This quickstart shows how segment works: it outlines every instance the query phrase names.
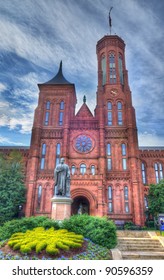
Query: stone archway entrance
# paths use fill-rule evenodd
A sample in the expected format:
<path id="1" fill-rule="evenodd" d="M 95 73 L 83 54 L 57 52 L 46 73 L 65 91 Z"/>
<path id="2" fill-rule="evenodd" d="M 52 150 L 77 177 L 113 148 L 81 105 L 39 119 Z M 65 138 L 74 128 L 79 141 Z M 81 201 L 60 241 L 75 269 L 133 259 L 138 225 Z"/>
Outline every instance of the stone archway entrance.
<path id="1" fill-rule="evenodd" d="M 73 200 L 71 212 L 72 215 L 81 214 L 90 214 L 90 206 L 89 202 L 87 198 L 83 196 L 77 196 L 79 197 L 75 197 Z"/>

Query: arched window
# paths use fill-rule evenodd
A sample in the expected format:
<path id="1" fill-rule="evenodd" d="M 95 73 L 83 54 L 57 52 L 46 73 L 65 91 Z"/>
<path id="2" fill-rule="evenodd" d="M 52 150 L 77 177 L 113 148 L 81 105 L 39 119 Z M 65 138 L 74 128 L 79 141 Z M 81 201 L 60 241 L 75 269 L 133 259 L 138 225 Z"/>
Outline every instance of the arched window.
<path id="1" fill-rule="evenodd" d="M 110 53 L 109 58 L 109 69 L 110 75 L 109 73 L 110 77 L 110 84 L 115 84 L 116 82 L 116 72 L 115 59 L 115 55 L 112 53 Z"/>
<path id="2" fill-rule="evenodd" d="M 125 212 L 128 213 L 129 213 L 129 193 L 128 188 L 126 185 L 124 188 L 124 202 Z"/>
<path id="3" fill-rule="evenodd" d="M 122 56 L 120 53 L 119 56 L 118 63 L 119 61 L 118 65 L 119 63 L 119 68 L 120 82 L 123 86 L 124 82 L 123 77 L 123 63 Z"/>
<path id="4" fill-rule="evenodd" d="M 127 163 L 126 154 L 127 156 L 126 149 L 126 144 L 123 143 L 121 146 L 122 152 L 122 166 L 123 170 L 127 170 Z"/>
<path id="5" fill-rule="evenodd" d="M 155 171 L 156 183 L 160 183 L 158 182 L 163 179 L 163 168 L 161 163 L 155 163 L 154 168 Z"/>
<path id="6" fill-rule="evenodd" d="M 74 175 L 76 170 L 76 167 L 73 165 L 72 164 L 71 170 L 71 174 Z"/>
<path id="7" fill-rule="evenodd" d="M 146 195 L 145 194 L 144 199 L 145 208 L 148 209 L 148 199 Z"/>
<path id="8" fill-rule="evenodd" d="M 56 148 L 56 167 L 60 162 L 60 153 L 61 147 L 60 143 L 57 143 Z"/>
<path id="9" fill-rule="evenodd" d="M 43 170 L 45 166 L 45 162 L 46 150 L 46 145 L 44 142 L 42 145 L 41 157 L 40 168 L 42 170 Z"/>
<path id="10" fill-rule="evenodd" d="M 47 101 L 46 103 L 46 107 L 44 108 L 46 108 L 44 120 L 44 125 L 46 125 L 46 127 L 49 123 L 50 109 L 50 101 Z"/>
<path id="11" fill-rule="evenodd" d="M 81 164 L 80 167 L 80 172 L 83 176 L 86 172 L 86 165 L 85 164 Z"/>
<path id="12" fill-rule="evenodd" d="M 113 193 L 112 186 L 109 186 L 108 189 L 108 210 L 110 213 L 113 212 Z"/>
<path id="13" fill-rule="evenodd" d="M 61 101 L 60 106 L 60 110 L 64 110 L 64 101 Z"/>
<path id="14" fill-rule="evenodd" d="M 47 111 L 46 110 L 45 116 L 45 120 L 44 124 L 47 125 L 49 124 L 49 114 L 51 114 Z"/>
<path id="15" fill-rule="evenodd" d="M 46 110 L 50 110 L 50 101 L 47 101 L 46 104 Z"/>
<path id="16" fill-rule="evenodd" d="M 112 104 L 113 103 L 109 102 L 108 101 L 107 106 L 108 111 L 107 114 L 108 126 L 112 126 Z"/>
<path id="17" fill-rule="evenodd" d="M 144 163 L 141 163 L 141 168 L 142 176 L 142 180 L 143 184 L 146 184 L 146 168 Z"/>
<path id="18" fill-rule="evenodd" d="M 59 118 L 59 125 L 62 126 L 63 125 L 64 113 L 64 101 L 61 101 L 60 104 Z"/>
<path id="19" fill-rule="evenodd" d="M 111 156 L 112 156 L 111 148 L 111 144 L 109 143 L 107 143 L 107 152 L 106 150 L 107 154 L 107 171 L 110 171 L 112 168 L 112 160 Z"/>
<path id="20" fill-rule="evenodd" d="M 111 156 L 111 144 L 109 142 L 107 145 L 107 156 Z"/>
<path id="21" fill-rule="evenodd" d="M 91 174 L 94 175 L 95 175 L 95 166 L 93 164 L 91 167 Z"/>
<path id="22" fill-rule="evenodd" d="M 41 206 L 41 202 L 42 192 L 42 187 L 40 184 L 38 187 L 37 200 L 37 205 L 36 210 L 39 211 Z"/>
<path id="23" fill-rule="evenodd" d="M 106 82 L 106 58 L 104 55 L 101 60 L 101 64 L 102 76 L 102 84 L 103 86 Z"/>
<path id="24" fill-rule="evenodd" d="M 122 104 L 123 103 L 119 102 L 117 104 L 117 111 L 118 121 L 118 125 L 122 125 L 123 124 L 122 111 Z"/>

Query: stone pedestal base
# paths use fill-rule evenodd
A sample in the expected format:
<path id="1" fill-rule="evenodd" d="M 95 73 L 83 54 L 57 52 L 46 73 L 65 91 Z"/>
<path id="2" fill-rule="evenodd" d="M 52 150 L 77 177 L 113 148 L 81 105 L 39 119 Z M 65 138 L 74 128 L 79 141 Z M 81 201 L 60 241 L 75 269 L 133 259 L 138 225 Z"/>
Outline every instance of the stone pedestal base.
<path id="1" fill-rule="evenodd" d="M 73 201 L 72 199 L 68 197 L 59 196 L 55 196 L 51 199 L 52 203 L 52 207 L 51 218 L 55 220 L 61 221 L 65 219 L 65 218 L 69 218 L 71 215 L 71 205 Z"/>

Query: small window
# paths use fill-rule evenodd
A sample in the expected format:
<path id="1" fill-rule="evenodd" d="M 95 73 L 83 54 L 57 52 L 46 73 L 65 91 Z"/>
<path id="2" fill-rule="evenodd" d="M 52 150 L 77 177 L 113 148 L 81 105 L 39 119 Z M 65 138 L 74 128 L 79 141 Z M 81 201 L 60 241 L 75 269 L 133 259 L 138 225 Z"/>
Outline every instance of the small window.
<path id="1" fill-rule="evenodd" d="M 112 103 L 110 102 L 108 102 L 108 110 L 112 110 Z"/>
<path id="2" fill-rule="evenodd" d="M 121 145 L 122 149 L 122 156 L 126 156 L 126 145 L 124 144 Z"/>
<path id="3" fill-rule="evenodd" d="M 49 123 L 49 114 L 51 114 L 47 111 L 46 110 L 45 117 L 45 125 L 48 125 Z"/>
<path id="4" fill-rule="evenodd" d="M 102 85 L 105 85 L 106 81 L 106 58 L 104 57 L 102 57 L 101 63 L 102 77 Z"/>
<path id="5" fill-rule="evenodd" d="M 42 191 L 42 187 L 40 184 L 38 188 L 37 201 L 37 209 L 39 212 L 41 204 Z"/>
<path id="6" fill-rule="evenodd" d="M 64 102 L 63 100 L 60 104 L 60 110 L 64 110 Z"/>
<path id="7" fill-rule="evenodd" d="M 127 170 L 127 163 L 126 158 L 123 158 L 122 161 L 122 166 L 123 170 Z"/>
<path id="8" fill-rule="evenodd" d="M 50 101 L 47 101 L 46 104 L 46 110 L 50 110 Z"/>
<path id="9" fill-rule="evenodd" d="M 93 164 L 91 167 L 91 174 L 94 175 L 95 175 L 95 166 Z"/>
<path id="10" fill-rule="evenodd" d="M 45 166 L 45 158 L 41 158 L 41 162 L 40 169 L 43 170 Z"/>
<path id="11" fill-rule="evenodd" d="M 46 144 L 44 144 L 46 143 L 42 144 L 42 155 L 45 155 L 46 153 Z"/>
<path id="12" fill-rule="evenodd" d="M 59 125 L 63 125 L 63 112 L 60 112 L 59 115 Z"/>
<path id="13" fill-rule="evenodd" d="M 60 149 L 61 151 L 61 147 L 60 143 L 57 143 L 56 148 L 56 167 L 60 162 L 60 151 L 61 153 Z"/>
<path id="14" fill-rule="evenodd" d="M 85 164 L 81 164 L 80 167 L 80 172 L 83 176 L 86 172 L 86 165 Z"/>
<path id="15" fill-rule="evenodd" d="M 110 213 L 113 212 L 113 195 L 112 186 L 109 186 L 108 189 L 108 210 Z"/>
<path id="16" fill-rule="evenodd" d="M 155 171 L 156 183 L 160 183 L 158 182 L 163 179 L 163 168 L 161 163 L 155 163 L 154 167 Z"/>
<path id="17" fill-rule="evenodd" d="M 112 169 L 112 160 L 113 159 L 109 158 L 107 160 L 107 169 L 108 171 Z"/>
<path id="18" fill-rule="evenodd" d="M 122 110 L 122 103 L 120 102 L 117 103 L 117 108 L 118 110 Z"/>
<path id="19" fill-rule="evenodd" d="M 46 145 L 44 142 L 42 145 L 41 155 L 40 168 L 42 171 L 45 167 L 45 163 L 46 149 Z"/>
<path id="20" fill-rule="evenodd" d="M 143 162 L 141 165 L 142 176 L 142 180 L 143 184 L 146 184 L 146 170 L 145 165 Z"/>
<path id="21" fill-rule="evenodd" d="M 108 111 L 108 126 L 112 126 L 112 112 Z"/>
<path id="22" fill-rule="evenodd" d="M 124 188 L 124 201 L 125 205 L 124 203 L 125 207 L 125 212 L 128 213 L 129 213 L 129 193 L 128 188 L 126 185 Z"/>
<path id="23" fill-rule="evenodd" d="M 144 199 L 145 208 L 148 209 L 148 199 L 146 195 L 145 194 Z"/>
<path id="24" fill-rule="evenodd" d="M 109 142 L 107 145 L 107 156 L 111 156 L 111 144 Z"/>
<path id="25" fill-rule="evenodd" d="M 122 110 L 122 103 L 120 102 L 117 103 L 117 107 L 118 113 L 117 111 L 118 119 L 118 125 L 122 125 L 123 123 Z"/>
<path id="26" fill-rule="evenodd" d="M 76 167 L 73 165 L 72 164 L 71 170 L 71 174 L 74 175 L 76 170 Z"/>

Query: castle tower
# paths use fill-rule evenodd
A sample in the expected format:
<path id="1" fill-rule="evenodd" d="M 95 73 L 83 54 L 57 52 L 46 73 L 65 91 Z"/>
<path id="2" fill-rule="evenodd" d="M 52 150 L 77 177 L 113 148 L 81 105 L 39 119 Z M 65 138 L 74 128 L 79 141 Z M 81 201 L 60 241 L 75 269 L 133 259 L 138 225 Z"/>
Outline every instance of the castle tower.
<path id="1" fill-rule="evenodd" d="M 70 119 L 75 115 L 76 96 L 75 85 L 67 81 L 63 75 L 62 68 L 62 61 L 61 63 L 57 75 L 46 83 L 38 85 L 40 91 L 39 94 L 38 105 L 35 111 L 34 122 L 33 124 L 31 141 L 29 157 L 27 169 L 27 176 L 26 182 L 28 191 L 27 193 L 26 216 L 35 215 L 50 215 L 51 209 L 51 198 L 54 192 L 54 169 L 57 163 L 59 163 L 60 157 L 64 157 L 67 163 L 68 157 L 68 139 Z"/>
<path id="2" fill-rule="evenodd" d="M 138 159 L 138 144 L 135 111 L 132 102 L 130 89 L 128 83 L 128 75 L 125 64 L 125 44 L 123 40 L 116 35 L 107 35 L 97 42 L 98 74 L 98 82 L 96 115 L 99 120 L 100 150 L 101 172 L 105 169 L 106 178 L 107 210 L 109 217 L 118 220 L 131 220 L 139 225 L 144 223 L 143 198 L 143 192 L 140 180 L 141 177 Z"/>

